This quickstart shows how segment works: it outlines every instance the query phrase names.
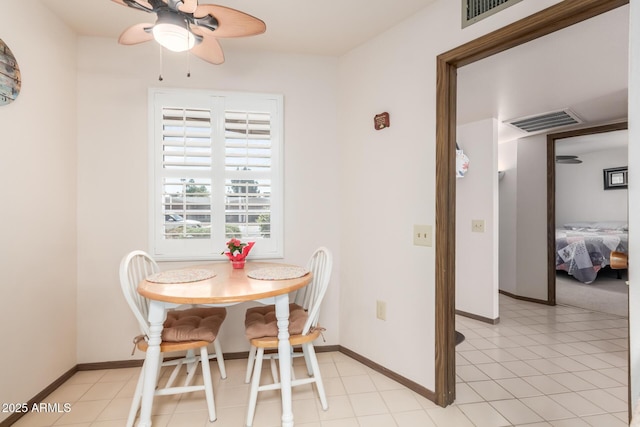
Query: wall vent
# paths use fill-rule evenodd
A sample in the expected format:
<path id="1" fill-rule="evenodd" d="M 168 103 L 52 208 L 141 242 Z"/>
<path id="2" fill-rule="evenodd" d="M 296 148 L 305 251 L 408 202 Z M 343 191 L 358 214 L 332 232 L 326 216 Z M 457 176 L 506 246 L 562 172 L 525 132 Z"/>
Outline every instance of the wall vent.
<path id="1" fill-rule="evenodd" d="M 523 0 L 462 0 L 462 27 L 465 27 L 479 21 Z"/>
<path id="2" fill-rule="evenodd" d="M 530 133 L 578 124 L 582 123 L 582 120 L 574 113 L 568 109 L 564 109 L 562 110 L 556 111 L 525 117 L 508 120 L 503 123 L 505 123 L 523 131 Z"/>

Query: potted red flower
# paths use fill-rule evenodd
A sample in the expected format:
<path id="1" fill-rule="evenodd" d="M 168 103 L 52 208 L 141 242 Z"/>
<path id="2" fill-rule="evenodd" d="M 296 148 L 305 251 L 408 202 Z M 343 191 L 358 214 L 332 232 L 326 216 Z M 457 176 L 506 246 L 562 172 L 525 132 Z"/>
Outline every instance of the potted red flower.
<path id="1" fill-rule="evenodd" d="M 245 263 L 245 259 L 248 254 L 255 243 L 255 242 L 242 243 L 239 239 L 233 238 L 226 243 L 228 248 L 228 252 L 222 252 L 231 260 L 233 268 L 238 269 L 244 268 Z"/>

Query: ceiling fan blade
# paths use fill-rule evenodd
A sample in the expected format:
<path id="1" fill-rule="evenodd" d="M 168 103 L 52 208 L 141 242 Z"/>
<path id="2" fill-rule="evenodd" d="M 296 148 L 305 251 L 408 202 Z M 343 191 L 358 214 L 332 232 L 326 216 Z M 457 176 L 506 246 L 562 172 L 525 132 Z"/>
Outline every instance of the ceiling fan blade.
<path id="1" fill-rule="evenodd" d="M 138 5 L 131 5 L 127 3 L 123 0 L 111 0 L 114 2 L 124 6 L 131 7 L 136 9 L 145 11 L 150 12 L 152 12 L 154 8 L 153 7 L 147 0 L 132 0 Z"/>
<path id="2" fill-rule="evenodd" d="M 195 12 L 198 6 L 198 0 L 182 0 L 182 4 L 177 8 L 182 12 L 192 14 Z"/>
<path id="3" fill-rule="evenodd" d="M 191 49 L 191 52 L 203 60 L 216 65 L 222 64 L 224 61 L 224 54 L 218 40 L 210 35 L 212 33 L 204 33 L 201 28 L 197 27 L 192 28 L 193 33 L 202 36 L 203 40 Z"/>
<path id="4" fill-rule="evenodd" d="M 182 12 L 190 14 L 194 13 L 198 5 L 198 0 L 175 0 L 177 3 L 177 9 Z M 165 4 L 170 5 L 169 0 L 162 0 Z M 176 8 L 175 4 L 173 6 L 169 6 L 173 9 Z"/>
<path id="5" fill-rule="evenodd" d="M 563 164 L 578 164 L 583 163 L 582 160 L 576 159 L 558 159 L 557 158 L 556 163 Z"/>
<path id="6" fill-rule="evenodd" d="M 261 20 L 243 12 L 222 6 L 216 5 L 199 5 L 193 14 L 196 19 L 208 17 L 207 15 L 213 16 L 218 22 L 218 28 L 212 32 L 217 38 L 225 38 L 251 36 L 266 32 L 266 24 Z M 212 31 L 204 28 L 205 31 Z"/>
<path id="7" fill-rule="evenodd" d="M 125 45 L 133 45 L 149 41 L 153 39 L 153 35 L 150 31 L 146 31 L 146 29 L 152 28 L 153 24 L 144 23 L 140 23 L 132 26 L 123 31 L 119 38 L 118 43 Z"/>

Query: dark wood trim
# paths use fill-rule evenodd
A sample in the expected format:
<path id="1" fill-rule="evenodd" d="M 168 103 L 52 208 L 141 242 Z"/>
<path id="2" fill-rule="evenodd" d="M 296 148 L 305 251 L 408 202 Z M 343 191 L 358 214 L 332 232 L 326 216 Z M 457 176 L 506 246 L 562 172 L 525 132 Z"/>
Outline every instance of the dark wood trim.
<path id="1" fill-rule="evenodd" d="M 78 371 L 77 366 L 74 366 L 46 387 L 26 403 L 30 409 L 34 404 L 39 404 L 45 398 L 54 391 L 61 385 L 70 378 Z M 0 427 L 8 427 L 12 425 L 19 420 L 23 416 L 27 413 L 13 413 L 7 418 L 1 421 L 0 422 Z"/>
<path id="2" fill-rule="evenodd" d="M 622 122 L 577 129 L 547 135 L 547 235 L 548 247 L 547 251 L 548 257 L 548 287 L 548 305 L 556 305 L 556 250 L 555 241 L 556 219 L 555 191 L 556 187 L 555 172 L 555 142 L 560 139 L 588 135 L 628 129 L 628 122 Z"/>
<path id="3" fill-rule="evenodd" d="M 139 359 L 135 360 L 112 361 L 79 364 L 75 367 L 77 371 L 85 371 L 109 369 L 115 369 L 137 367 L 141 367 L 143 363 L 144 359 Z M 242 352 L 224 353 L 224 360 L 247 359 L 248 357 L 248 351 Z M 340 346 L 336 345 L 329 345 L 325 346 L 313 346 L 316 353 L 340 351 Z"/>
<path id="4" fill-rule="evenodd" d="M 455 314 L 475 320 L 476 320 L 493 325 L 495 325 L 499 323 L 500 322 L 500 318 L 493 319 L 481 316 L 466 312 L 458 310 L 455 310 Z"/>
<path id="5" fill-rule="evenodd" d="M 435 401 L 435 393 L 432 391 L 416 383 L 411 380 L 392 371 L 377 363 L 372 361 L 345 347 L 339 345 L 339 351 L 344 354 L 387 377 L 399 383 L 431 401 Z"/>
<path id="6" fill-rule="evenodd" d="M 457 68 L 438 57 L 437 64 L 437 111 L 438 121 L 436 126 L 437 140 L 443 142 L 436 145 L 436 271 L 435 306 L 436 328 L 435 359 L 436 366 L 435 385 L 435 402 L 441 406 L 446 406 L 455 400 L 455 260 L 455 215 L 456 209 L 455 152 L 456 131 L 455 120 L 447 122 L 446 117 L 456 116 L 456 96 Z"/>
<path id="7" fill-rule="evenodd" d="M 117 369 L 125 368 L 142 367 L 144 359 L 139 359 L 135 360 L 109 361 L 105 362 L 85 363 L 77 364 L 77 371 L 89 371 L 96 370 Z"/>
<path id="8" fill-rule="evenodd" d="M 506 291 L 500 290 L 499 289 L 499 293 L 514 299 L 529 302 L 546 305 L 556 305 L 554 304 L 550 304 L 549 301 L 545 300 L 535 299 L 533 298 L 516 295 Z"/>
<path id="9" fill-rule="evenodd" d="M 455 102 L 457 86 L 456 71 L 458 67 L 464 66 L 578 23 L 627 4 L 630 0 L 565 0 L 530 16 L 437 56 L 436 103 L 436 226 L 435 323 L 435 389 L 436 403 L 442 407 L 453 403 L 455 396 L 455 254 L 455 176 L 453 172 L 454 162 L 456 114 Z"/>

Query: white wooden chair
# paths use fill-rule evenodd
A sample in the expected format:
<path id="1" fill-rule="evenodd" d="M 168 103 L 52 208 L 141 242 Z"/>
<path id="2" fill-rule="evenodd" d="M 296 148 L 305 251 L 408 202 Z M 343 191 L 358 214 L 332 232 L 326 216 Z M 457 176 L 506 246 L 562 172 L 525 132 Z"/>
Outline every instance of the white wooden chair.
<path id="1" fill-rule="evenodd" d="M 186 357 L 166 361 L 162 360 L 161 366 L 175 366 L 165 386 L 156 389 L 155 395 L 169 395 L 204 390 L 209 414 L 209 419 L 212 423 L 216 418 L 214 398 L 209 362 L 210 358 L 217 359 L 221 377 L 227 378 L 222 350 L 217 337 L 219 329 L 226 316 L 226 309 L 213 307 L 194 307 L 183 310 L 173 310 L 168 312 L 160 346 L 161 358 L 167 352 L 186 351 Z M 146 351 L 149 332 L 148 314 L 149 300 L 137 292 L 137 284 L 150 275 L 159 272 L 158 264 L 144 251 L 133 251 L 123 258 L 120 265 L 120 281 L 124 296 L 140 327 L 141 334 L 133 340 L 139 350 Z M 143 365 L 136 388 L 126 427 L 132 427 L 141 402 L 144 370 Z M 191 385 L 198 362 L 202 362 L 203 385 Z M 184 364 L 188 373 L 182 386 L 172 386 Z M 213 343 L 215 351 L 209 356 L 207 345 Z M 199 355 L 195 355 L 195 350 L 199 350 Z M 177 334 L 176 326 L 180 328 Z M 193 325 L 197 325 L 197 330 Z"/>
<path id="2" fill-rule="evenodd" d="M 315 383 L 323 410 L 328 410 L 328 405 L 313 343 L 321 334 L 323 329 L 318 326 L 318 322 L 321 304 L 327 290 L 332 268 L 332 254 L 328 249 L 321 247 L 315 251 L 308 263 L 307 267 L 313 276 L 312 282 L 304 288 L 297 292 L 294 303 L 290 305 L 290 341 L 292 349 L 297 346 L 302 346 L 302 353 L 296 352 L 292 353 L 292 357 L 304 356 L 309 378 L 296 379 L 292 372 L 292 387 L 305 384 Z M 259 391 L 280 389 L 280 385 L 275 360 L 279 354 L 275 353 L 265 354 L 265 350 L 278 350 L 277 325 L 275 317 L 275 305 L 261 307 L 255 307 L 247 310 L 245 320 L 245 332 L 251 344 L 245 382 L 251 382 L 249 402 L 246 423 L 248 427 L 252 425 Z M 261 370 L 264 359 L 270 359 L 273 384 L 260 385 Z"/>

